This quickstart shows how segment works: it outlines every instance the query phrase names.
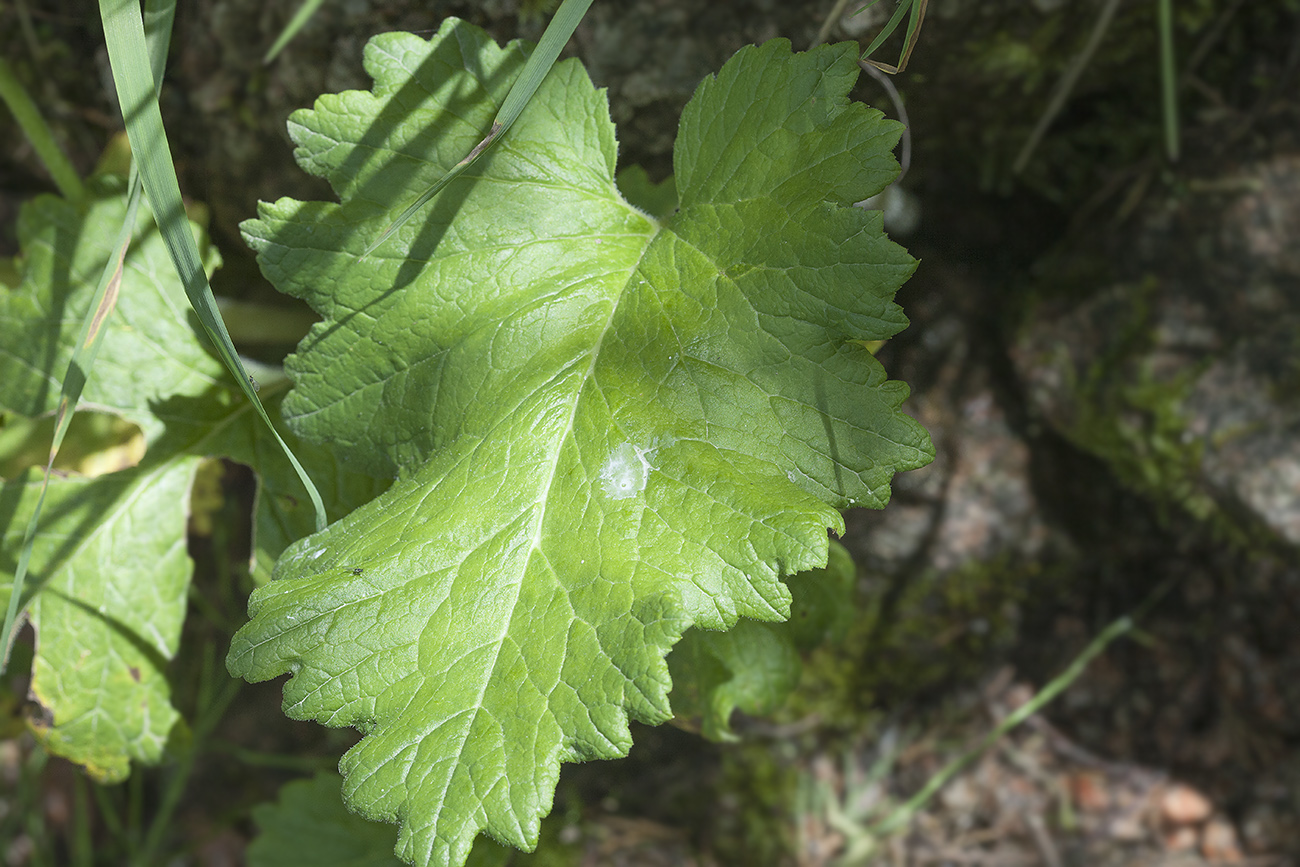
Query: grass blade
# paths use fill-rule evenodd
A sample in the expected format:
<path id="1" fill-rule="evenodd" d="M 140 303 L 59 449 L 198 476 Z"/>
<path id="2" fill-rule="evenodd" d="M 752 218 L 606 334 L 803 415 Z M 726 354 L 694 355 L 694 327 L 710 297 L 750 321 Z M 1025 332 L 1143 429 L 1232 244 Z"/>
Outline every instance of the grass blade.
<path id="1" fill-rule="evenodd" d="M 897 74 L 904 71 L 917 42 L 929 0 L 902 0 L 882 31 L 873 40 L 861 56 L 861 60 L 888 74 Z M 910 12 L 905 41 L 897 66 L 869 59 L 870 55 L 897 29 L 905 12 Z"/>
<path id="2" fill-rule="evenodd" d="M 366 257 L 381 245 L 439 192 L 471 165 L 505 133 L 523 111 L 592 4 L 592 0 L 563 0 L 534 51 L 502 103 L 489 132 L 471 151 L 401 213 L 364 252 Z"/>
<path id="3" fill-rule="evenodd" d="M 831 12 L 827 16 L 820 27 L 818 33 L 811 44 L 810 48 L 816 47 L 826 42 L 834 28 L 840 21 L 850 0 L 836 0 Z M 857 10 L 854 14 L 860 14 L 879 0 L 871 0 L 871 2 Z"/>
<path id="4" fill-rule="evenodd" d="M 1177 75 L 1175 69 L 1175 56 L 1173 38 L 1172 0 L 1157 0 L 1160 49 L 1160 61 L 1162 92 L 1162 112 L 1166 155 L 1171 162 L 1177 162 L 1180 154 L 1180 133 L 1177 96 Z"/>
<path id="5" fill-rule="evenodd" d="M 159 228 L 195 313 L 219 356 L 295 468 L 314 506 L 317 530 L 325 527 L 325 512 L 319 492 L 287 444 L 276 431 L 255 393 L 255 384 L 241 362 L 218 311 L 185 214 L 155 92 L 154 79 L 147 65 L 140 61 L 147 55 L 142 17 L 137 0 L 99 0 L 110 63 L 132 150 L 139 167 L 141 178 Z"/>
<path id="6" fill-rule="evenodd" d="M 972 749 L 957 757 L 937 773 L 931 776 L 923 788 L 872 828 L 873 833 L 883 836 L 906 824 L 946 783 L 991 745 L 1004 735 L 1039 711 L 1073 683 L 1086 669 L 1090 662 L 1104 651 L 1114 641 L 1132 630 L 1134 623 L 1134 616 L 1126 615 L 1113 622 L 1104 630 L 1074 659 L 1064 672 L 1045 686 L 1033 698 L 1010 713 Z"/>
<path id="7" fill-rule="evenodd" d="M 23 87 L 4 58 L 0 55 L 0 96 L 12 114 L 63 196 L 71 202 L 79 203 L 85 200 L 86 192 L 83 183 L 70 161 L 56 143 L 51 130 L 28 93 Z"/>
<path id="8" fill-rule="evenodd" d="M 1106 4 L 1100 11 L 1083 49 L 1071 62 L 1063 74 L 1053 94 L 1048 107 L 1040 118 L 1030 136 L 1016 158 L 1012 168 L 1012 175 L 1019 175 L 1025 168 L 1045 133 L 1067 102 L 1080 76 L 1101 44 L 1119 5 L 1119 0 L 1106 0 Z"/>
<path id="9" fill-rule="evenodd" d="M 45 499 L 54 462 L 99 349 L 105 331 L 101 327 L 115 307 L 122 277 L 125 257 L 133 235 L 142 190 L 138 175 L 133 166 L 131 174 L 131 190 L 126 217 L 115 239 L 113 252 L 101 275 L 94 297 L 85 317 L 66 373 L 63 377 L 55 427 L 37 503 L 27 525 L 0 635 L 0 661 L 6 664 L 36 533 Z"/>
<path id="10" fill-rule="evenodd" d="M 288 24 L 284 28 L 264 57 L 263 62 L 270 63 L 297 34 L 323 4 L 324 0 L 305 0 Z"/>
<path id="11" fill-rule="evenodd" d="M 176 0 L 144 0 L 143 22 L 151 72 L 155 83 L 154 90 L 155 100 L 160 95 L 175 14 Z"/>
<path id="12" fill-rule="evenodd" d="M 1136 624 L 1161 601 L 1176 584 L 1172 578 L 1161 583 L 1132 611 L 1114 621 L 1092 640 L 1071 662 L 1063 672 L 1045 686 L 1031 699 L 1010 713 L 977 745 L 956 758 L 929 779 L 924 787 L 911 798 L 870 829 L 874 835 L 883 836 L 897 830 L 911 819 L 948 781 L 1005 734 L 1027 720 L 1056 698 L 1078 679 L 1094 659 L 1118 639 L 1134 631 Z"/>
<path id="13" fill-rule="evenodd" d="M 899 2 L 894 12 L 882 30 L 872 41 L 862 55 L 862 59 L 865 60 L 884 43 L 886 39 L 896 31 L 901 22 L 903 16 L 907 11 L 910 5 L 910 0 Z"/>

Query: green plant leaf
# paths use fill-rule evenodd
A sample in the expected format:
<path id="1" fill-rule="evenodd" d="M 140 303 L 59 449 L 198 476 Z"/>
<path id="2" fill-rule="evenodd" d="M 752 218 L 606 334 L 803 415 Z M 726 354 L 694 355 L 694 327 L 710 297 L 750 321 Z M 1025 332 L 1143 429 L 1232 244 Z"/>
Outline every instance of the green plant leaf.
<path id="1" fill-rule="evenodd" d="M 110 413 L 140 428 L 146 451 L 137 466 L 94 477 L 69 476 L 53 478 L 34 543 L 23 603 L 37 637 L 30 691 L 39 708 L 32 728 L 49 749 L 85 766 L 96 779 L 110 783 L 127 777 L 131 760 L 156 763 L 179 716 L 171 704 L 166 667 L 178 648 L 192 566 L 185 545 L 189 487 L 202 457 L 219 453 L 250 461 L 263 452 L 272 468 L 258 523 L 283 527 L 279 548 L 315 529 L 311 506 L 287 514 L 285 498 L 307 501 L 305 492 L 229 376 L 195 331 L 185 294 L 147 207 L 140 209 L 124 266 L 119 303 L 103 324 L 103 351 L 78 408 Z M 55 196 L 41 196 L 24 205 L 17 227 L 22 251 L 19 283 L 0 290 L 0 409 L 30 418 L 52 411 L 60 399 L 60 376 L 75 350 L 82 319 L 127 212 L 126 184 L 116 176 L 91 179 L 92 195 L 84 210 Z M 0 603 L 7 605 L 25 527 L 38 499 L 48 440 L 34 452 L 23 439 L 10 444 L 21 453 L 0 456 L 9 475 L 0 495 Z M 193 225 L 209 272 L 219 264 L 201 229 Z M 331 494 L 355 489 L 352 476 L 335 472 Z M 268 400 L 284 393 L 286 381 L 265 388 Z M 334 506 L 337 514 L 354 507 L 360 498 Z"/>
<path id="2" fill-rule="evenodd" d="M 858 607 L 855 603 L 857 570 L 849 552 L 839 543 L 831 542 L 827 567 L 799 574 L 788 581 L 793 598 L 791 615 L 788 626 L 793 645 L 799 650 L 805 652 L 827 643 L 838 643 L 844 640 L 857 615 Z"/>
<path id="3" fill-rule="evenodd" d="M 562 0 L 560 6 L 535 47 L 513 80 L 487 133 L 466 155 L 416 198 L 367 248 L 367 254 L 374 251 L 423 208 L 434 196 L 482 157 L 509 129 L 524 110 L 590 7 L 592 0 Z"/>
<path id="4" fill-rule="evenodd" d="M 677 717 L 699 721 L 701 734 L 714 741 L 739 740 L 729 723 L 734 710 L 755 716 L 768 715 L 781 707 L 799 682 L 802 666 L 799 651 L 812 649 L 828 640 L 842 640 L 854 611 L 853 588 L 856 572 L 852 559 L 844 547 L 832 541 L 828 567 L 803 572 L 787 580 L 792 598 L 790 620 L 778 624 L 744 620 L 726 632 L 689 629 L 668 657 L 674 687 L 670 697 Z"/>
<path id="5" fill-rule="evenodd" d="M 508 135 L 370 259 L 359 260 L 387 223 L 381 201 L 440 176 L 493 116 L 524 56 L 518 44 L 500 50 L 478 29 L 452 20 L 430 42 L 409 34 L 381 34 L 365 50 L 375 91 L 324 96 L 289 123 L 301 166 L 330 180 L 342 204 L 279 200 L 243 227 L 265 273 L 282 291 L 306 299 L 323 317 L 287 364 L 296 386 L 284 404 L 292 429 L 308 439 L 332 443 L 346 462 L 400 478 L 385 495 L 285 552 L 272 583 L 256 591 L 227 661 L 231 671 L 254 681 L 292 673 L 283 693 L 287 715 L 360 728 L 367 736 L 342 759 L 345 799 L 367 817 L 401 822 L 398 855 L 420 865 L 463 863 L 478 832 L 530 848 L 553 795 L 560 763 L 624 755 L 630 744 L 628 717 L 656 724 L 669 718 L 667 652 L 689 625 L 725 630 L 741 617 L 778 622 L 789 614 L 790 595 L 779 576 L 826 565 L 828 530 L 842 531 L 841 508 L 885 505 L 893 472 L 926 464 L 934 452 L 923 430 L 897 409 L 907 394 L 856 341 L 890 337 L 907 324 L 891 297 L 915 262 L 884 237 L 879 214 L 850 207 L 885 186 L 898 170 L 890 153 L 900 127 L 846 97 L 858 74 L 850 44 L 793 55 L 783 40 L 745 49 L 700 87 L 683 116 L 675 156 L 679 210 L 661 223 L 627 204 L 614 183 L 616 142 L 604 98 L 573 60 L 557 64 Z"/>
<path id="6" fill-rule="evenodd" d="M 265 426 L 231 426 L 221 438 L 221 455 L 259 471 L 259 490 L 254 518 L 252 580 L 259 585 L 269 582 L 273 564 L 289 545 L 315 531 L 316 512 L 297 475 L 284 466 L 280 443 L 266 435 Z M 338 518 L 379 495 L 390 487 L 392 479 L 382 479 L 349 470 L 328 447 L 299 440 L 277 421 L 277 430 L 312 474 L 331 520 Z M 264 404 L 273 419 L 279 419 L 281 403 L 289 385 L 282 370 L 263 366 L 246 359 L 245 364 L 260 385 Z"/>
<path id="7" fill-rule="evenodd" d="M 756 716 L 764 716 L 778 709 L 798 684 L 802 663 L 788 633 L 776 624 L 745 620 L 724 632 L 689 630 L 668 657 L 674 686 L 671 698 L 675 712 L 683 719 L 700 719 L 700 731 L 706 738 L 716 741 L 735 741 L 739 739 L 729 723 L 735 709 Z"/>
<path id="8" fill-rule="evenodd" d="M 157 762 L 177 714 L 170 704 L 165 667 L 178 645 L 191 566 L 184 548 L 185 497 L 199 458 L 187 453 L 208 429 L 201 419 L 190 420 L 163 410 L 174 395 L 199 395 L 218 385 L 223 373 L 219 363 L 199 347 L 182 313 L 188 306 L 148 215 L 142 208 L 136 226 L 137 245 L 125 262 L 120 306 L 105 326 L 105 353 L 83 393 L 83 405 L 114 413 L 141 427 L 148 451 L 139 466 L 93 479 L 73 477 L 53 480 L 33 550 L 27 616 L 38 636 L 30 692 L 41 708 L 33 729 L 52 751 L 83 764 L 95 778 L 110 782 L 126 778 L 130 759 Z M 0 407 L 30 417 L 52 410 L 60 397 L 58 377 L 67 368 L 85 310 L 126 213 L 127 201 L 121 179 L 100 180 L 98 193 L 84 213 L 66 200 L 44 195 L 24 206 L 18 225 L 23 256 L 21 284 L 0 296 Z M 23 531 L 40 489 L 40 472 L 32 468 L 3 486 L 1 569 L 11 583 L 0 591 L 7 603 Z M 209 250 L 204 267 L 215 268 L 217 257 Z"/>
<path id="9" fill-rule="evenodd" d="M 391 826 L 369 821 L 347 810 L 340 799 L 342 780 L 338 773 L 326 772 L 309 779 L 297 780 L 282 786 L 277 803 L 259 805 L 251 812 L 260 832 L 247 849 L 248 867 L 404 867 L 393 853 L 397 833 Z M 466 867 L 517 867 L 570 864 L 575 862 L 567 846 L 559 842 L 554 815 L 544 825 L 543 836 L 550 836 L 549 851 L 525 855 L 515 850 L 503 847 L 489 839 L 479 839 L 470 856 Z"/>
<path id="10" fill-rule="evenodd" d="M 674 179 L 670 177 L 658 183 L 652 182 L 644 168 L 634 164 L 618 172 L 617 179 L 617 187 L 628 202 L 654 218 L 665 219 L 679 206 Z"/>
<path id="11" fill-rule="evenodd" d="M 340 799 L 341 778 L 335 773 L 321 773 L 310 779 L 294 781 L 281 787 L 278 803 L 261 805 L 253 809 L 253 818 L 261 832 L 246 850 L 249 867 L 299 867 L 310 864 L 314 867 L 403 867 L 393 853 L 396 834 L 390 826 L 369 821 L 345 809 Z"/>

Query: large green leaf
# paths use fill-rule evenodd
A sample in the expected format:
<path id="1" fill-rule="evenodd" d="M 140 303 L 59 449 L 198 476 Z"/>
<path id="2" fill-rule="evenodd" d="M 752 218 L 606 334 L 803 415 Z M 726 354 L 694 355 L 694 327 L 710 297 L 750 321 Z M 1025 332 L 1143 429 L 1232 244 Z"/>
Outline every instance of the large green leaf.
<path id="1" fill-rule="evenodd" d="M 675 158 L 679 210 L 661 222 L 627 204 L 614 183 L 616 143 L 605 99 L 573 60 L 558 64 L 502 143 L 368 258 L 359 257 L 390 220 L 380 204 L 432 182 L 482 134 L 523 62 L 523 47 L 498 48 L 481 31 L 453 20 L 431 40 L 390 32 L 370 41 L 365 58 L 376 88 L 325 97 L 290 120 L 300 165 L 330 181 L 342 204 L 279 200 L 243 227 L 266 275 L 283 291 L 305 299 L 324 317 L 287 365 L 297 385 L 284 405 L 296 433 L 333 444 L 351 464 L 400 477 L 387 494 L 285 552 L 272 583 L 257 592 L 227 660 L 232 671 L 256 681 L 292 672 L 283 697 L 288 715 L 359 728 L 367 735 L 342 761 L 345 798 L 367 817 L 401 822 L 398 854 L 418 864 L 461 864 L 480 830 L 520 847 L 533 845 L 563 762 L 624 755 L 630 744 L 628 716 L 651 723 L 669 718 L 667 652 L 691 624 L 724 630 L 743 616 L 773 622 L 789 615 L 790 596 L 779 576 L 826 564 L 829 528 L 841 531 L 843 507 L 885 505 L 893 472 L 926 464 L 933 451 L 923 430 L 897 410 L 906 393 L 858 342 L 887 338 L 907 323 L 890 299 L 915 262 L 883 236 L 879 214 L 850 207 L 890 181 L 899 126 L 845 97 L 858 74 L 852 45 L 793 55 L 783 40 L 743 50 L 699 90 L 683 116 Z"/>
<path id="2" fill-rule="evenodd" d="M 129 774 L 130 761 L 157 762 L 178 715 L 172 706 L 166 666 L 177 651 L 192 567 L 185 544 L 190 485 L 202 457 L 218 453 L 254 463 L 269 474 L 258 523 L 271 530 L 259 545 L 273 554 L 315 528 L 310 508 L 290 508 L 306 496 L 273 441 L 256 422 L 250 406 L 193 329 L 186 298 L 150 215 L 142 208 L 124 268 L 119 301 L 104 325 L 104 347 L 87 383 L 80 408 L 110 412 L 140 427 L 147 449 L 139 465 L 93 478 L 70 476 L 53 479 L 33 548 L 26 614 L 37 635 L 30 691 L 40 710 L 33 721 L 34 731 L 51 750 L 84 765 L 97 780 L 117 781 Z M 18 285 L 0 288 L 0 409 L 30 418 L 54 409 L 82 320 L 128 207 L 123 180 L 108 175 L 91 180 L 94 196 L 84 210 L 50 195 L 25 204 L 18 225 L 22 252 Z M 16 471 L 0 492 L 0 603 L 7 602 L 25 527 L 36 503 L 49 432 L 38 450 L 20 449 L 36 467 Z M 348 504 L 336 502 L 341 491 L 353 493 L 359 482 L 322 464 L 339 514 L 367 497 L 356 494 Z M 268 381 L 267 396 L 274 399 L 288 383 Z M 209 251 L 205 265 L 214 269 L 218 257 Z M 380 486 L 362 479 L 372 496 Z"/>

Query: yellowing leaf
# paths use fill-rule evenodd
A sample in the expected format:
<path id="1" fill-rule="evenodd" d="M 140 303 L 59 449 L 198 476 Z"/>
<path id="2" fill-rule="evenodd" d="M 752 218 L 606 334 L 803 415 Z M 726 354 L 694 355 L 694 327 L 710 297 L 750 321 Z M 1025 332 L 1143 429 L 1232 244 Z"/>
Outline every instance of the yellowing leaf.
<path id="1" fill-rule="evenodd" d="M 259 513 L 260 547 L 272 556 L 314 527 L 309 508 L 285 509 L 285 498 L 302 497 L 296 478 L 223 368 L 193 329 L 185 294 L 147 210 L 141 209 L 134 241 L 126 258 L 118 304 L 105 323 L 104 345 L 84 391 L 81 408 L 111 412 L 144 439 L 137 465 L 96 476 L 53 479 L 34 543 L 24 604 L 36 638 L 30 691 L 38 706 L 32 728 L 50 750 L 81 764 L 101 782 L 120 781 L 129 774 L 131 761 L 156 763 L 179 716 L 173 707 L 167 668 L 178 647 L 192 569 L 185 538 L 189 491 L 200 461 L 207 455 L 225 455 L 253 463 L 267 475 Z M 105 175 L 91 181 L 92 197 L 85 210 L 55 196 L 42 196 L 24 205 L 19 221 L 20 279 L 14 287 L 0 287 L 0 410 L 31 418 L 54 409 L 82 320 L 127 209 L 123 179 Z M 25 528 L 36 502 L 46 450 L 29 450 L 21 437 L 0 442 L 6 479 L 0 495 L 0 604 L 7 603 Z M 336 515 L 384 488 L 382 483 L 338 472 L 325 473 Z M 74 456 L 82 444 L 75 422 L 64 452 Z M 263 391 L 270 399 L 283 394 L 284 380 Z M 215 269 L 218 257 L 209 251 L 206 267 Z M 336 469 L 332 461 L 321 461 L 319 470 Z"/>

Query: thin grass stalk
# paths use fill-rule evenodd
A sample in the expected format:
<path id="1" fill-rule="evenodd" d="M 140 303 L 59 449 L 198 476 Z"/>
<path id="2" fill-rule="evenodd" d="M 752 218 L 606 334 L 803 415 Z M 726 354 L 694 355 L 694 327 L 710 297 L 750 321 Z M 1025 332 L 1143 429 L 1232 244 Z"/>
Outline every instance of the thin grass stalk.
<path id="1" fill-rule="evenodd" d="M 906 802 L 898 807 L 871 829 L 875 834 L 883 836 L 906 824 L 944 785 L 1000 738 L 1032 716 L 1053 700 L 1079 677 L 1095 657 L 1102 653 L 1113 642 L 1133 629 L 1134 620 L 1130 614 L 1116 620 L 1104 630 L 1075 658 L 1064 672 L 1049 683 L 1030 700 L 1010 713 L 974 747 L 956 758 L 928 780 L 925 786 Z"/>
<path id="2" fill-rule="evenodd" d="M 814 48 L 826 42 L 834 28 L 841 18 L 850 0 L 836 0 L 834 7 L 823 22 L 816 36 L 809 48 Z"/>
<path id="3" fill-rule="evenodd" d="M 1087 668 L 1090 663 L 1117 639 L 1131 632 L 1136 636 L 1142 634 L 1134 626 L 1167 595 L 1176 584 L 1176 578 L 1161 583 L 1131 612 L 1117 619 L 1093 639 L 1059 676 L 1050 682 L 1031 699 L 1008 715 L 976 746 L 955 759 L 928 780 L 926 786 L 870 829 L 874 835 L 883 836 L 895 831 L 910 820 L 947 782 L 1004 735 L 1031 717 L 1066 690 Z"/>
<path id="4" fill-rule="evenodd" d="M 1180 155 L 1180 129 L 1177 94 L 1178 84 L 1178 76 L 1175 68 L 1176 62 L 1173 40 L 1172 0 L 1158 0 L 1158 25 L 1159 31 L 1163 129 L 1166 155 L 1171 162 L 1176 162 Z"/>
<path id="5" fill-rule="evenodd" d="M 92 784 L 91 791 L 95 801 L 98 814 L 109 834 L 119 842 L 124 838 L 125 834 L 121 818 L 114 800 L 107 787 L 97 784 Z"/>
<path id="6" fill-rule="evenodd" d="M 1017 175 L 1023 171 L 1051 124 L 1060 113 L 1072 92 L 1080 76 L 1099 47 L 1119 6 L 1119 0 L 1108 0 L 1100 12 L 1083 50 L 1073 59 L 1062 76 L 1047 108 L 1019 153 L 1013 165 L 1012 174 Z"/>
<path id="7" fill-rule="evenodd" d="M 318 10 L 323 4 L 324 0 L 305 0 L 279 35 L 264 57 L 263 62 L 269 64 L 298 33 Z"/>
<path id="8" fill-rule="evenodd" d="M 230 677 L 226 672 L 224 662 L 217 659 L 212 644 L 205 644 L 203 652 L 197 701 L 192 729 L 192 740 L 182 755 L 164 790 L 142 845 L 135 855 L 133 863 L 139 867 L 151 867 L 158 862 L 158 856 L 167 834 L 173 830 L 173 818 L 192 776 L 197 757 L 240 689 L 241 682 Z"/>
<path id="9" fill-rule="evenodd" d="M 275 428 L 257 396 L 256 385 L 240 359 L 221 318 L 184 211 L 175 170 L 154 89 L 155 80 L 141 58 L 146 56 L 143 22 L 137 0 L 100 0 L 100 8 L 113 76 L 130 141 L 156 221 L 198 320 L 219 356 L 292 465 L 313 504 L 317 531 L 325 528 L 325 511 L 321 496 L 302 465 Z"/>
<path id="10" fill-rule="evenodd" d="M 93 867 L 94 857 L 90 813 L 86 788 L 91 783 L 84 777 L 77 777 L 74 782 L 73 791 L 73 813 L 71 833 L 71 859 L 74 867 Z"/>
<path id="11" fill-rule="evenodd" d="M 86 200 L 86 192 L 83 182 L 66 155 L 58 145 L 49 126 L 40 113 L 35 103 L 21 84 L 4 58 L 0 56 L 0 95 L 34 149 L 62 196 L 78 206 Z"/>

